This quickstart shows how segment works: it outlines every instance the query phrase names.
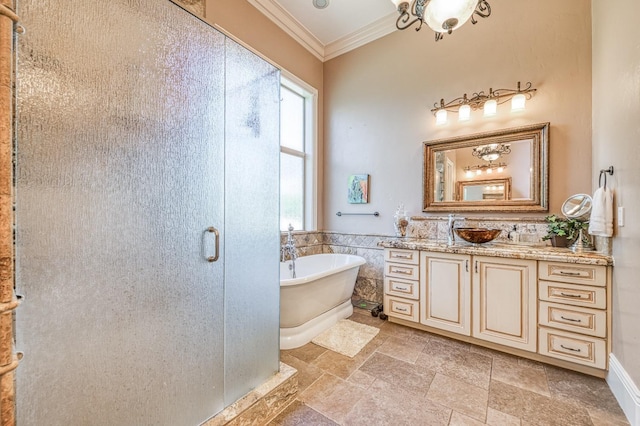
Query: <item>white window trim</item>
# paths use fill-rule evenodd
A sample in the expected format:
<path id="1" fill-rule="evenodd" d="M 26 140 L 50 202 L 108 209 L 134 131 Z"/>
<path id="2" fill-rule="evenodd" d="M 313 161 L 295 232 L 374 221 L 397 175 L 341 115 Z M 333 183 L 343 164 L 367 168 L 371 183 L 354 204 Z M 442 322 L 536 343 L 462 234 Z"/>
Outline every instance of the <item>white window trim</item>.
<path id="1" fill-rule="evenodd" d="M 291 90 L 304 96 L 305 100 L 305 123 L 304 127 L 305 135 L 305 153 L 304 157 L 305 165 L 304 188 L 304 229 L 307 231 L 313 231 L 317 230 L 318 217 L 318 142 L 318 90 L 314 88 L 292 74 L 284 70 L 281 70 L 281 84 Z M 290 149 L 285 147 L 280 147 L 281 152 L 299 156 L 299 151 Z M 304 93 L 299 93 L 301 88 Z"/>

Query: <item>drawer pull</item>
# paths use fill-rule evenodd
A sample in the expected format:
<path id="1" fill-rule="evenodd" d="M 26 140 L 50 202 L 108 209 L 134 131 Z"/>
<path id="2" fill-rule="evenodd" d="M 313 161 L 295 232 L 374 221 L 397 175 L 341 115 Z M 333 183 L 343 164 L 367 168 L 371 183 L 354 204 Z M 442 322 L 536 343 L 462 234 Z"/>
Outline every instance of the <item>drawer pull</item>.
<path id="1" fill-rule="evenodd" d="M 409 309 L 405 308 L 396 307 L 395 310 L 401 312 L 407 312 L 408 310 Z"/>
<path id="2" fill-rule="evenodd" d="M 580 276 L 583 275 L 579 272 L 575 272 L 559 271 L 560 276 L 561 275 L 570 276 Z"/>
<path id="3" fill-rule="evenodd" d="M 407 259 L 411 259 L 412 257 L 411 255 L 395 254 L 393 254 L 392 257 L 395 258 Z"/>
<path id="4" fill-rule="evenodd" d="M 412 272 L 410 271 L 394 269 L 391 270 L 392 273 L 396 273 L 408 275 L 412 275 Z"/>
<path id="5" fill-rule="evenodd" d="M 407 291 L 409 290 L 408 287 L 395 286 L 394 289 L 400 291 Z"/>
<path id="6" fill-rule="evenodd" d="M 564 317 L 565 316 L 560 316 L 561 319 L 568 321 L 575 322 L 579 322 L 577 323 L 583 322 L 579 319 L 576 319 Z"/>
<path id="7" fill-rule="evenodd" d="M 561 291 L 560 295 L 565 297 L 578 298 L 582 298 L 582 295 L 569 294 L 562 292 Z"/>
<path id="8" fill-rule="evenodd" d="M 576 349 L 568 347 L 565 346 L 561 344 L 560 347 L 566 350 L 567 350 L 575 352 L 581 352 L 581 349 Z"/>

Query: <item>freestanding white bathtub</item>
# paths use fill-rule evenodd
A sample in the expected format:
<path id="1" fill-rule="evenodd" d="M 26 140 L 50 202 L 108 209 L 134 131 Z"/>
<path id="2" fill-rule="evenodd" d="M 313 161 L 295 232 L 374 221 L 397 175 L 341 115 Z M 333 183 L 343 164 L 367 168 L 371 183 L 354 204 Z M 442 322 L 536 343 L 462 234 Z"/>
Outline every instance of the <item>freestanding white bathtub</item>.
<path id="1" fill-rule="evenodd" d="M 349 317 L 353 312 L 351 300 L 360 265 L 366 263 L 365 259 L 359 256 L 344 254 L 320 254 L 301 257 L 296 260 L 296 278 L 291 278 L 290 261 L 280 263 L 280 349 L 291 349 L 299 347 L 309 342 L 316 336 L 333 325 L 339 320 Z"/>

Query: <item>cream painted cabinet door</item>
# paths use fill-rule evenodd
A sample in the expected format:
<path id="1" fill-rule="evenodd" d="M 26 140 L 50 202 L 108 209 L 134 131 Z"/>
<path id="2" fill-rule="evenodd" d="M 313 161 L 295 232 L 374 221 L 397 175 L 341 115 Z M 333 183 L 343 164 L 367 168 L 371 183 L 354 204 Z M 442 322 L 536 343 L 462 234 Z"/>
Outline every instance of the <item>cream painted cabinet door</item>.
<path id="1" fill-rule="evenodd" d="M 469 336 L 471 329 L 471 293 L 470 280 L 471 256 L 467 255 L 441 253 L 421 252 L 420 295 L 420 319 L 422 324 L 432 327 Z"/>
<path id="2" fill-rule="evenodd" d="M 500 344 L 533 352 L 537 350 L 536 332 L 537 310 L 537 293 L 536 261 L 532 260 L 510 259 L 494 257 L 473 256 L 473 336 L 477 338 Z"/>

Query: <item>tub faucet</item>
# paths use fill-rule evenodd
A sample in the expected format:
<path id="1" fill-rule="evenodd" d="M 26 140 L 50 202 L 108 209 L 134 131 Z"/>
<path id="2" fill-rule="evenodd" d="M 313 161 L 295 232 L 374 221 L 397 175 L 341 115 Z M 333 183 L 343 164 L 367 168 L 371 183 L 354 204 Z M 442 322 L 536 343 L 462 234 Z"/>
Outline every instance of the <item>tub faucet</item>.
<path id="1" fill-rule="evenodd" d="M 457 217 L 453 214 L 449 214 L 448 217 L 448 239 L 447 244 L 450 245 L 454 245 L 455 243 L 455 235 L 454 230 L 455 222 L 458 218 L 462 220 L 465 219 L 461 217 Z"/>
<path id="2" fill-rule="evenodd" d="M 288 231 L 287 240 L 285 244 L 281 248 L 281 261 L 284 262 L 288 254 L 291 261 L 289 268 L 292 274 L 291 278 L 296 278 L 295 265 L 295 261 L 297 257 L 297 252 L 294 241 L 292 236 L 293 226 L 289 223 Z"/>

